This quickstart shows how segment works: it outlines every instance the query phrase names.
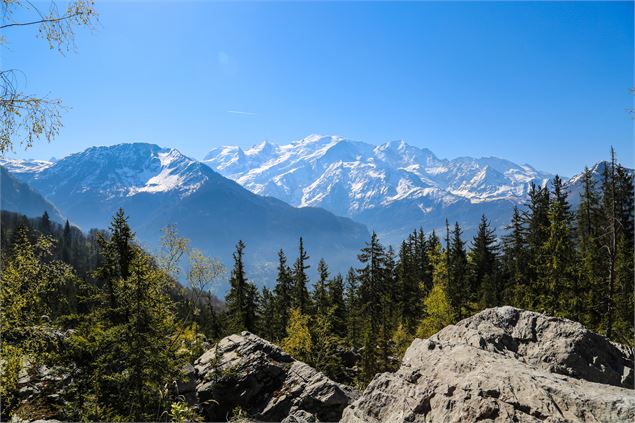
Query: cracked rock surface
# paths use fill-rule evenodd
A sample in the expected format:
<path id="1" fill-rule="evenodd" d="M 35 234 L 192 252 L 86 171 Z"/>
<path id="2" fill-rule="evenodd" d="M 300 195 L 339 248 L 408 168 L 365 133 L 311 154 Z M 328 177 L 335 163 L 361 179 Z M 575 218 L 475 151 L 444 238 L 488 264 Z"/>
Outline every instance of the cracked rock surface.
<path id="1" fill-rule="evenodd" d="M 359 398 L 343 411 L 342 422 L 446 422 L 471 421 L 518 422 L 616 422 L 635 421 L 635 392 L 633 388 L 633 357 L 629 351 L 575 322 L 509 307 L 500 307 L 487 310 L 444 329 L 426 340 L 416 339 L 409 348 L 397 372 L 377 375 Z"/>
<path id="2" fill-rule="evenodd" d="M 305 363 L 296 360 L 276 346 L 248 332 L 243 332 L 239 335 L 232 335 L 222 339 L 217 345 L 206 352 L 195 363 L 196 393 L 197 401 L 208 421 L 224 421 L 229 418 L 240 416 L 258 421 L 281 421 L 290 422 L 321 421 L 338 421 L 344 408 L 359 394 L 346 386 L 335 382 Z"/>

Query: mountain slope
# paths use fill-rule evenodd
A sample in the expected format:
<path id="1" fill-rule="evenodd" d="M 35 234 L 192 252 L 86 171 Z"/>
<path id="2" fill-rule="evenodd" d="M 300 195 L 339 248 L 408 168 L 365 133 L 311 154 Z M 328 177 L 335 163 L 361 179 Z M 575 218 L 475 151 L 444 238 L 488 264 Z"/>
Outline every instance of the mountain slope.
<path id="1" fill-rule="evenodd" d="M 61 223 L 65 220 L 57 208 L 25 183 L 20 181 L 13 176 L 2 166 L 0 166 L 0 209 L 20 213 L 30 217 L 40 217 L 46 210 L 50 219 Z"/>
<path id="2" fill-rule="evenodd" d="M 161 148 L 155 145 L 138 143 L 93 148 L 71 155 L 37 171 L 14 174 L 48 196 L 74 223 L 85 229 L 92 227 L 106 227 L 117 208 L 122 207 L 130 217 L 130 221 L 140 239 L 151 246 L 156 246 L 161 234 L 160 229 L 173 222 L 182 234 L 192 239 L 193 245 L 219 257 L 228 263 L 235 244 L 240 238 L 247 243 L 247 262 L 252 264 L 252 277 L 275 275 L 274 269 L 277 249 L 282 248 L 293 258 L 299 236 L 304 236 L 307 248 L 314 258 L 323 257 L 337 270 L 342 270 L 353 261 L 356 252 L 368 237 L 368 231 L 364 226 L 321 209 L 311 208 L 296 209 L 277 199 L 257 195 L 215 172 L 205 165 L 189 158 L 174 149 Z"/>
<path id="3" fill-rule="evenodd" d="M 538 171 L 528 165 L 518 165 L 509 161 L 492 157 L 479 159 L 464 157 L 451 160 L 439 159 L 430 150 L 411 146 L 400 140 L 377 146 L 338 137 L 313 135 L 286 145 L 276 145 L 265 142 L 244 151 L 240 147 L 232 146 L 215 148 L 206 155 L 204 163 L 256 193 L 273 196 L 296 206 L 312 206 L 323 207 L 337 214 L 353 218 L 366 224 L 394 242 L 420 226 L 427 230 L 442 228 L 446 217 L 460 222 L 468 232 L 475 228 L 482 213 L 486 213 L 496 226 L 506 225 L 514 205 L 525 201 L 530 184 L 545 185 L 552 175 Z"/>

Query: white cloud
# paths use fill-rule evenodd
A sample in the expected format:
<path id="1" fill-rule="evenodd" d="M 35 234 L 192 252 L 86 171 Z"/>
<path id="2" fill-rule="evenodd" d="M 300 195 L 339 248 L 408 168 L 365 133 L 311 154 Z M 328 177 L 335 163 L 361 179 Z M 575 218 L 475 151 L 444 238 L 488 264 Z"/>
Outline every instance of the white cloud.
<path id="1" fill-rule="evenodd" d="M 256 115 L 256 113 L 244 111 L 232 110 L 227 110 L 227 113 L 243 115 L 247 115 L 252 116 Z"/>

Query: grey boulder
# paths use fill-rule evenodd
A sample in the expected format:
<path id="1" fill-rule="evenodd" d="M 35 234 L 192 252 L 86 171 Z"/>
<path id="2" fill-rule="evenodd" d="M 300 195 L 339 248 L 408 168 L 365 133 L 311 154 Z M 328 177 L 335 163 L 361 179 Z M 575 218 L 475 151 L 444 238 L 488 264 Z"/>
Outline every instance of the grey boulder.
<path id="1" fill-rule="evenodd" d="M 296 360 L 278 347 L 248 332 L 243 332 L 239 335 L 232 335 L 224 338 L 200 357 L 194 365 L 197 382 L 196 391 L 199 406 L 208 420 L 215 421 L 227 420 L 240 415 L 258 421 L 276 421 L 295 422 L 318 421 L 336 421 L 340 419 L 343 409 L 359 394 L 349 387 L 335 382 L 306 364 Z"/>
<path id="2" fill-rule="evenodd" d="M 426 340 L 416 339 L 408 349 L 397 372 L 377 375 L 359 398 L 343 411 L 342 422 L 469 422 L 473 421 L 506 422 L 614 422 L 635 421 L 635 392 L 632 388 L 633 368 L 632 353 L 620 346 L 572 321 L 508 307 L 485 310 L 443 330 Z"/>

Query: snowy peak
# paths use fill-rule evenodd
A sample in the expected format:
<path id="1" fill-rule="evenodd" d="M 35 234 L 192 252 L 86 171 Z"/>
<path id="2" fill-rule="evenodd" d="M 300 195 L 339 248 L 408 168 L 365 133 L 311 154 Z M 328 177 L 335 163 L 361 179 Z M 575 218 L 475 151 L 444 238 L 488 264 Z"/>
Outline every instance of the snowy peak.
<path id="1" fill-rule="evenodd" d="M 183 155 L 176 149 L 162 148 L 154 144 L 138 143 L 128 143 L 105 147 L 92 147 L 82 152 L 70 155 L 54 163 L 17 174 L 27 181 L 36 182 L 38 186 L 45 187 L 49 195 L 62 191 L 70 193 L 81 192 L 94 192 L 109 198 L 131 196 L 143 193 L 175 192 L 183 196 L 194 192 L 207 180 L 211 172 L 204 165 Z"/>
<path id="2" fill-rule="evenodd" d="M 0 159 L 0 165 L 7 169 L 10 173 L 14 174 L 29 173 L 35 173 L 40 172 L 50 167 L 55 163 L 51 160 L 47 161 L 43 160 L 27 159 Z"/>
<path id="3" fill-rule="evenodd" d="M 544 184 L 552 176 L 525 165 L 518 165 L 507 160 L 491 157 L 477 159 L 466 157 L 450 160 L 440 159 L 429 150 L 410 145 L 403 140 L 392 141 L 378 146 L 337 136 L 312 135 L 285 145 L 279 145 L 263 142 L 243 152 L 239 147 L 229 146 L 212 149 L 205 159 L 205 163 L 222 174 L 238 182 L 255 193 L 277 197 L 295 206 L 320 206 L 338 214 L 354 217 L 364 211 L 402 201 L 417 201 L 428 204 L 425 209 L 429 209 L 431 203 L 443 207 L 463 199 L 473 203 L 501 200 L 520 202 L 525 200 L 530 183 Z"/>

